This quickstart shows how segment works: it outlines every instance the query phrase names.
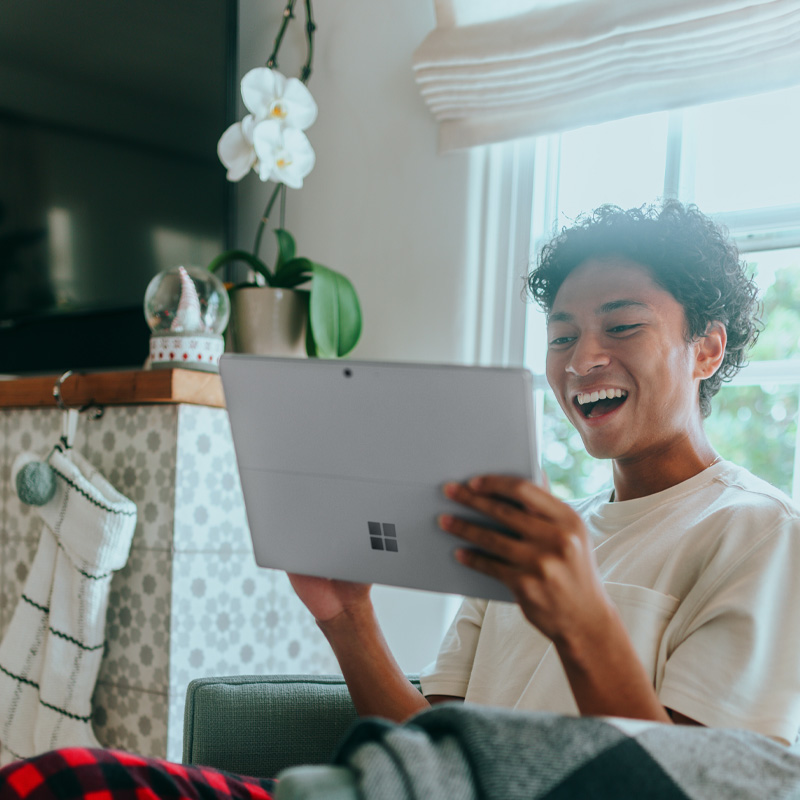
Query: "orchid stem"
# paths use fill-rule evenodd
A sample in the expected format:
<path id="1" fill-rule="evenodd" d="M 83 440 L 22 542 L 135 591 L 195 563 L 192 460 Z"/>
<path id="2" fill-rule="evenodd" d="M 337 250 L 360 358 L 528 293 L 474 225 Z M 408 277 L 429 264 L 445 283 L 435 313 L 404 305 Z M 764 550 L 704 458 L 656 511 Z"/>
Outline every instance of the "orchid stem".
<path id="1" fill-rule="evenodd" d="M 280 47 L 287 27 L 290 20 L 294 18 L 293 8 L 296 0 L 289 0 L 283 14 L 283 20 L 280 28 L 275 40 L 273 51 L 266 63 L 267 68 L 277 68 L 277 54 Z"/>
<path id="2" fill-rule="evenodd" d="M 314 50 L 314 34 L 316 26 L 313 20 L 312 11 L 311 0 L 305 0 L 306 22 L 306 27 L 305 25 L 307 44 L 307 60 L 301 71 L 301 80 L 305 85 L 310 77 L 312 70 L 312 66 Z"/>
<path id="3" fill-rule="evenodd" d="M 278 182 L 268 202 L 259 224 L 257 231 L 253 252 L 253 256 L 258 256 L 261 244 L 262 237 L 265 227 L 274 204 L 284 184 Z"/>
<path id="4" fill-rule="evenodd" d="M 280 227 L 285 228 L 285 216 L 286 188 L 284 184 L 278 184 L 270 197 L 258 227 L 253 251 L 253 255 L 257 257 L 260 250 L 263 233 L 270 214 L 279 194 L 281 194 L 280 219 Z M 301 71 L 300 81 L 305 84 L 311 75 L 314 50 L 314 34 L 316 26 L 313 20 L 311 0 L 304 0 L 306 15 L 306 23 L 305 30 L 307 42 L 307 59 Z M 288 0 L 283 13 L 283 20 L 275 40 L 273 51 L 266 63 L 267 68 L 277 68 L 277 55 L 283 40 L 289 21 L 294 18 L 294 6 L 297 0 Z"/>

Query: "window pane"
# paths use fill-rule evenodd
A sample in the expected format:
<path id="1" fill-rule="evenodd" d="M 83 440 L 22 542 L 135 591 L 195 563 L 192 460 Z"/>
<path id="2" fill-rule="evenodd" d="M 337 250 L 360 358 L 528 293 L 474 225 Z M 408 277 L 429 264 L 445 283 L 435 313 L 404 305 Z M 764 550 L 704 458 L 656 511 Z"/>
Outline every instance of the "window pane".
<path id="1" fill-rule="evenodd" d="M 545 394 L 543 421 L 542 462 L 550 483 L 550 488 L 554 495 L 565 500 L 589 496 L 598 492 L 607 485 L 610 489 L 612 474 L 610 461 L 594 459 L 586 453 L 579 434 L 567 419 L 552 393 L 548 390 Z"/>
<path id="2" fill-rule="evenodd" d="M 567 224 L 581 213 L 589 211 L 604 203 L 612 203 L 624 208 L 637 207 L 657 199 L 663 192 L 667 140 L 668 112 L 658 112 L 580 129 L 562 134 L 558 201 L 559 211 L 559 226 Z"/>
<path id="3" fill-rule="evenodd" d="M 748 253 L 742 256 L 754 271 L 760 291 L 763 304 L 762 316 L 765 326 L 750 356 L 750 361 L 791 358 L 800 356 L 800 247 Z"/>
<path id="4" fill-rule="evenodd" d="M 530 301 L 526 311 L 524 355 L 524 366 L 535 374 L 544 374 L 546 367 L 547 344 L 546 327 L 546 316 L 543 310 L 534 302 Z"/>
<path id="5" fill-rule="evenodd" d="M 791 89 L 698 107 L 694 112 L 694 131 L 696 150 L 694 200 L 705 213 L 797 204 L 800 182 L 800 157 L 798 153 L 798 131 L 800 127 L 800 86 Z"/>
<path id="6" fill-rule="evenodd" d="M 798 387 L 771 385 L 746 387 L 724 386 L 712 401 L 712 412 L 705 424 L 711 442 L 723 457 L 743 466 L 785 492 L 791 495 L 798 408 Z"/>

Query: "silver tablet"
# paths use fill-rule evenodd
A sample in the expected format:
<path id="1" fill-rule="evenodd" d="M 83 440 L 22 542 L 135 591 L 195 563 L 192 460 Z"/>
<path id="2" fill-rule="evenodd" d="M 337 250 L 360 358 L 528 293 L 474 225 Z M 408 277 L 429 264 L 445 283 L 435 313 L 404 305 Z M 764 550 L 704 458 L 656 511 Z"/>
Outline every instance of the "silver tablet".
<path id="1" fill-rule="evenodd" d="M 478 516 L 443 496 L 442 484 L 486 473 L 518 475 L 538 482 L 540 477 L 536 447 L 531 374 L 523 369 L 226 355 L 221 358 L 220 368 L 256 562 L 261 566 L 312 575 L 510 601 L 510 593 L 500 582 L 462 566 L 452 556 L 460 542 L 437 527 L 436 517 L 444 512 L 472 518 Z"/>

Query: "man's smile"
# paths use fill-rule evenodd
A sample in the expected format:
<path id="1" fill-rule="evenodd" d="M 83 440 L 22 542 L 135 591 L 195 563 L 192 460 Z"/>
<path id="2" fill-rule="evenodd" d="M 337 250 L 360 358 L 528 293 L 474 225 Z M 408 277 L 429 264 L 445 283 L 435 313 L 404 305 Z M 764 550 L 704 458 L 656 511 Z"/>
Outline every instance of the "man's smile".
<path id="1" fill-rule="evenodd" d="M 628 394 L 627 390 L 615 387 L 608 387 L 586 392 L 579 392 L 573 398 L 573 403 L 584 418 L 589 419 L 598 418 L 618 409 L 626 401 Z"/>

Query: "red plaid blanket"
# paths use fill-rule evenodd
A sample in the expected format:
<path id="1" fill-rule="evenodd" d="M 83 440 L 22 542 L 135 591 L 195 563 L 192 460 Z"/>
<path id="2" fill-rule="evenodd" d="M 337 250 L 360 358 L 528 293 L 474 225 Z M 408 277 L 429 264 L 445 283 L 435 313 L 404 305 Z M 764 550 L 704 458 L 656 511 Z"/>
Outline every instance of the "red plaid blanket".
<path id="1" fill-rule="evenodd" d="M 33 758 L 15 762 L 0 770 L 0 798 L 7 800 L 271 800 L 275 784 L 273 780 L 244 777 L 205 767 L 189 767 L 153 758 L 147 758 L 120 751 L 82 748 L 68 748 L 49 752 Z"/>

